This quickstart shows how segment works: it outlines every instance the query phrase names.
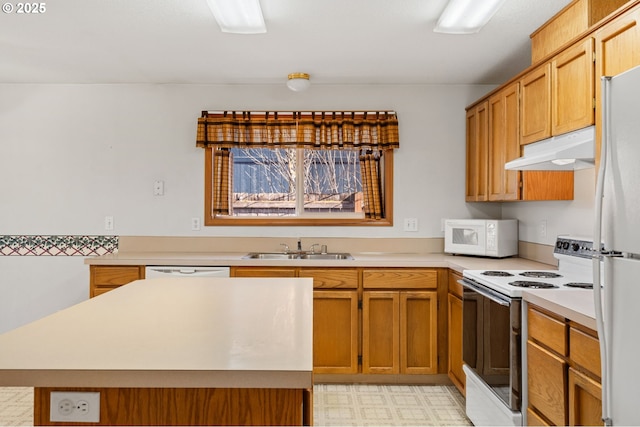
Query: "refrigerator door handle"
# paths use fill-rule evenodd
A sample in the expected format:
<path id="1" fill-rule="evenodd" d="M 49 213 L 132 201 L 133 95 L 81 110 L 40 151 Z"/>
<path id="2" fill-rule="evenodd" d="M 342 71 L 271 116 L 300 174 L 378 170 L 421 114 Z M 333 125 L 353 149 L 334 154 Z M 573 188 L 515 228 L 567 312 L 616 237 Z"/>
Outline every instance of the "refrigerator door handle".
<path id="1" fill-rule="evenodd" d="M 603 254 L 600 253 L 592 259 L 593 271 L 593 286 L 596 323 L 600 346 L 602 381 L 602 418 L 606 426 L 612 425 L 610 409 L 610 379 L 607 341 L 608 337 L 606 333 L 604 315 L 602 303 L 601 274 L 601 267 Z M 610 87 L 611 77 L 602 77 L 603 114 L 602 125 L 602 134 L 600 164 L 597 177 L 595 196 L 595 211 L 593 240 L 595 245 L 599 245 L 602 241 L 602 218 L 604 187 L 604 181 L 607 163 L 607 151 L 610 140 Z"/>

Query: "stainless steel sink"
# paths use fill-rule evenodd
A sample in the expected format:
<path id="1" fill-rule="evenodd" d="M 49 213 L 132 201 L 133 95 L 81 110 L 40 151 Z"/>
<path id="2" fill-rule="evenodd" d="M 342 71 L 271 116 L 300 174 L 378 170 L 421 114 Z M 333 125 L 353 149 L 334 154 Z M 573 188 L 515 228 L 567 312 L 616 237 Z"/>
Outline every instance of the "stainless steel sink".
<path id="1" fill-rule="evenodd" d="M 250 253 L 243 257 L 243 259 L 253 259 L 276 260 L 298 259 L 298 254 L 286 253 Z"/>
<path id="2" fill-rule="evenodd" d="M 348 260 L 354 258 L 348 253 L 308 253 L 300 255 L 300 259 L 307 259 L 328 260 Z"/>
<path id="3" fill-rule="evenodd" d="M 310 260 L 349 260 L 354 258 L 348 253 L 308 253 L 304 252 L 298 253 L 275 253 L 253 252 L 255 253 L 250 253 L 244 256 L 243 259 L 279 260 L 289 260 L 293 259 Z"/>

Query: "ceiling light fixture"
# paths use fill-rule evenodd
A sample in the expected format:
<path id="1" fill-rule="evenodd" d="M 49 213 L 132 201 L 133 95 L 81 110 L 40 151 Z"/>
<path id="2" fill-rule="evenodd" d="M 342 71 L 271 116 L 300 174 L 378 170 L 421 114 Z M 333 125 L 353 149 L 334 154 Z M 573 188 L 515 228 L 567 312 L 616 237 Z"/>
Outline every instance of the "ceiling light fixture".
<path id="1" fill-rule="evenodd" d="M 222 32 L 242 34 L 251 34 L 266 33 L 266 28 L 260 5 L 259 0 L 207 0 L 207 3 L 220 27 Z"/>
<path id="2" fill-rule="evenodd" d="M 479 32 L 482 27 L 486 24 L 503 4 L 506 0 L 449 0 L 448 4 L 437 22 L 434 32 L 454 34 L 470 34 Z"/>
<path id="3" fill-rule="evenodd" d="M 306 73 L 292 73 L 288 75 L 287 87 L 292 91 L 299 92 L 307 90 L 310 86 L 310 75 Z"/>

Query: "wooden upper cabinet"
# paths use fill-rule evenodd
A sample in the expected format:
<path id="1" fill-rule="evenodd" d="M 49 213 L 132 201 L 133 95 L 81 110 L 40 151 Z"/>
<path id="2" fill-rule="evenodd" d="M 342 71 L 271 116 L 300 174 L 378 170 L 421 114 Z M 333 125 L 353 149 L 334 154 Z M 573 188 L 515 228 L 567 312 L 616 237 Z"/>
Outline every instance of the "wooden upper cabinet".
<path id="1" fill-rule="evenodd" d="M 592 26 L 625 4 L 629 0 L 574 0 L 538 29 L 530 36 L 531 40 L 532 64 L 540 61 L 574 39 L 578 37 Z"/>
<path id="2" fill-rule="evenodd" d="M 488 102 L 484 101 L 467 111 L 466 126 L 467 133 L 466 138 L 467 151 L 466 168 L 466 201 L 488 201 L 488 132 Z"/>
<path id="3" fill-rule="evenodd" d="M 516 81 L 500 90 L 488 99 L 488 173 L 487 192 L 489 201 L 572 200 L 574 195 L 573 171 L 508 171 L 504 169 L 505 163 L 521 156 L 520 133 L 520 82 Z M 481 180 L 468 179 L 469 182 L 479 185 Z M 479 198 L 467 197 L 467 201 L 477 201 Z M 472 165 L 468 170 L 479 170 L 476 166 Z M 475 157 L 468 153 L 468 159 Z M 480 117 L 475 113 L 474 120 Z"/>
<path id="4" fill-rule="evenodd" d="M 595 120 L 594 55 L 594 41 L 589 37 L 567 49 L 553 59 L 551 63 L 552 79 L 552 110 L 551 114 L 552 122 L 551 130 L 552 136 L 593 125 Z"/>
<path id="5" fill-rule="evenodd" d="M 515 82 L 489 98 L 488 104 L 489 110 L 489 132 L 488 155 L 489 164 L 488 173 L 488 197 L 490 201 L 520 200 L 520 175 L 518 171 L 506 171 L 504 167 L 505 163 L 520 157 L 519 118 L 519 83 Z"/>
<path id="6" fill-rule="evenodd" d="M 556 56 L 550 61 L 535 68 L 523 76 L 520 81 L 521 89 L 520 119 L 521 137 L 521 144 L 527 144 L 591 125 L 595 123 L 594 102 L 594 76 L 593 39 L 589 37 L 575 44 Z"/>
<path id="7" fill-rule="evenodd" d="M 596 167 L 599 163 L 600 146 L 602 127 L 602 119 L 601 76 L 614 76 L 635 67 L 640 65 L 640 5 L 627 12 L 595 32 L 596 74 L 597 79 L 595 88 L 596 96 Z"/>
<path id="8" fill-rule="evenodd" d="M 526 144 L 544 139 L 551 136 L 551 63 L 546 63 L 529 72 L 522 77 L 520 81 L 521 95 L 520 114 L 521 144 Z"/>

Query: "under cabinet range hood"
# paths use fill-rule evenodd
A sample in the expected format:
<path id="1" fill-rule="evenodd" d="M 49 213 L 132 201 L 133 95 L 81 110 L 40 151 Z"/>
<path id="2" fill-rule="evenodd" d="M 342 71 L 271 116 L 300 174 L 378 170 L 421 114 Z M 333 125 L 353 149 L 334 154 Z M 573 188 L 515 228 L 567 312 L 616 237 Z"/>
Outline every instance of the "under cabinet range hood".
<path id="1" fill-rule="evenodd" d="M 595 161 L 595 126 L 590 126 L 579 130 L 559 135 L 537 142 L 525 145 L 523 149 L 523 156 L 505 164 L 505 170 L 547 170 L 551 171 L 576 170 L 594 167 Z"/>

